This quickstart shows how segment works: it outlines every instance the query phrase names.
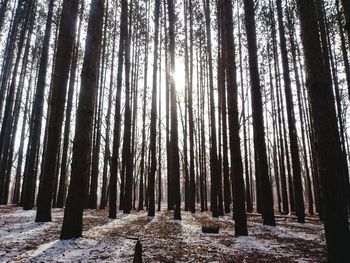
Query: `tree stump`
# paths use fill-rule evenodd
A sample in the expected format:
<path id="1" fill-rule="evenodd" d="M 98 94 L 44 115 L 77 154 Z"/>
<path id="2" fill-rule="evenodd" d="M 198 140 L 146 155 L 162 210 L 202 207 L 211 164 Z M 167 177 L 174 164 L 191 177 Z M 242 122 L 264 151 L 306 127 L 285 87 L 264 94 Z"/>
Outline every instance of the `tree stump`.
<path id="1" fill-rule="evenodd" d="M 135 247 L 135 252 L 134 256 L 133 263 L 142 263 L 142 246 L 139 240 L 138 240 Z"/>

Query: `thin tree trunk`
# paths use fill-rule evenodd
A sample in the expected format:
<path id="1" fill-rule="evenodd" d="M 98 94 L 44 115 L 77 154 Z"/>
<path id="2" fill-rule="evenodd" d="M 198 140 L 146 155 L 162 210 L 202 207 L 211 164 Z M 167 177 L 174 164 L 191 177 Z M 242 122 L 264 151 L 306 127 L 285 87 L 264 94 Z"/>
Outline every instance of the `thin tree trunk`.
<path id="1" fill-rule="evenodd" d="M 168 0 L 169 31 L 169 42 L 170 64 L 170 97 L 171 119 L 170 142 L 171 163 L 172 175 L 173 194 L 174 208 L 174 219 L 181 220 L 181 205 L 180 182 L 179 152 L 178 143 L 178 131 L 176 94 L 175 81 L 173 77 L 175 70 L 175 25 L 176 21 L 174 1 L 172 0 Z"/>
<path id="2" fill-rule="evenodd" d="M 305 223 L 305 215 L 303 193 L 301 176 L 301 172 L 299 152 L 298 146 L 297 133 L 295 122 L 295 117 L 293 105 L 293 100 L 291 86 L 290 74 L 286 41 L 283 20 L 283 13 L 281 0 L 276 0 L 277 8 L 279 29 L 280 43 L 282 61 L 283 77 L 285 89 L 286 102 L 289 133 L 290 145 L 291 156 L 292 160 L 292 164 L 294 189 L 294 193 L 296 209 L 296 214 L 298 218 L 298 223 Z"/>
<path id="3" fill-rule="evenodd" d="M 156 168 L 157 164 L 156 155 L 156 138 L 157 104 L 157 70 L 159 35 L 159 20 L 160 4 L 160 0 L 156 0 L 155 3 L 154 15 L 155 17 L 154 22 L 155 26 L 154 43 L 154 48 L 153 71 L 153 75 L 152 102 L 151 112 L 150 135 L 150 150 L 151 166 L 150 173 L 148 177 L 148 193 L 149 197 L 148 216 L 155 216 L 155 188 L 154 190 Z"/>
<path id="4" fill-rule="evenodd" d="M 231 164 L 231 174 L 234 196 L 234 206 L 235 236 L 244 236 L 248 234 L 247 229 L 247 223 L 245 203 L 245 192 L 243 174 L 243 166 L 240 146 L 238 101 L 237 97 L 238 91 L 236 76 L 235 57 L 235 49 L 233 37 L 232 1 L 225 1 L 224 10 L 225 24 L 226 54 L 227 87 L 228 99 L 229 124 L 230 136 Z"/>
<path id="5" fill-rule="evenodd" d="M 119 147 L 121 118 L 120 108 L 121 110 L 121 95 L 122 83 L 123 63 L 123 59 L 125 50 L 127 31 L 127 20 L 128 6 L 127 0 L 122 0 L 120 20 L 120 33 L 119 46 L 118 61 L 117 84 L 117 89 L 115 109 L 114 135 L 113 141 L 113 145 L 110 176 L 109 206 L 109 218 L 116 219 L 116 208 L 117 186 L 118 163 L 119 151 Z"/>
<path id="6" fill-rule="evenodd" d="M 120 193 L 124 195 L 120 195 L 120 209 L 124 209 L 123 213 L 130 213 L 132 206 L 132 190 L 133 172 L 131 150 L 131 118 L 132 112 L 131 108 L 130 91 L 130 48 L 131 32 L 132 2 L 130 2 L 130 8 L 129 19 L 126 24 L 131 27 L 126 31 L 125 54 L 125 100 L 124 123 L 124 136 L 122 158 L 122 163 L 121 182 Z M 125 180 L 125 190 L 122 184 L 123 180 Z"/>
<path id="7" fill-rule="evenodd" d="M 203 3 L 205 16 L 207 36 L 208 67 L 209 73 L 209 94 L 210 116 L 211 130 L 210 137 L 211 141 L 210 154 L 210 163 L 211 185 L 211 208 L 213 217 L 219 217 L 218 200 L 218 182 L 219 178 L 218 169 L 218 163 L 216 133 L 215 102 L 214 95 L 213 72 L 212 54 L 211 35 L 210 8 L 210 4 L 209 0 L 203 0 Z"/>
<path id="8" fill-rule="evenodd" d="M 247 35 L 248 48 L 251 85 L 251 90 L 253 115 L 254 144 L 258 160 L 257 164 L 259 176 L 261 180 L 261 191 L 264 193 L 262 202 L 263 222 L 266 225 L 275 225 L 272 190 L 268 173 L 268 169 L 266 148 L 264 126 L 262 103 L 261 89 L 259 77 L 257 52 L 256 31 L 255 23 L 254 4 L 254 0 L 244 0 L 245 18 L 245 23 Z"/>

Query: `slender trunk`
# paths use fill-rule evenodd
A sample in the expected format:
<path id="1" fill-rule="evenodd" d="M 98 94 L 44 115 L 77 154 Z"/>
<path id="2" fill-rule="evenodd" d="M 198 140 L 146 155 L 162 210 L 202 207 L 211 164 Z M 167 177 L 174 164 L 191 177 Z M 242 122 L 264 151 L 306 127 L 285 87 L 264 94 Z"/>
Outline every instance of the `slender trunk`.
<path id="1" fill-rule="evenodd" d="M 175 81 L 173 77 L 175 70 L 175 25 L 176 21 L 174 1 L 172 0 L 167 0 L 168 5 L 169 27 L 169 42 L 170 64 L 170 77 L 169 81 L 170 93 L 170 106 L 171 112 L 170 135 L 170 146 L 171 160 L 172 178 L 174 209 L 174 219 L 181 220 L 181 205 L 180 182 L 180 172 L 179 159 L 178 136 L 178 125 L 176 95 Z"/>
<path id="2" fill-rule="evenodd" d="M 115 17 L 114 21 L 114 25 L 112 43 L 112 53 L 111 70 L 109 87 L 108 98 L 108 102 L 106 118 L 106 137 L 105 142 L 104 163 L 103 170 L 102 183 L 101 196 L 100 209 L 104 209 L 106 207 L 107 203 L 107 198 L 108 190 L 107 192 L 108 180 L 108 167 L 111 153 L 110 152 L 110 133 L 112 105 L 113 91 L 114 64 L 115 62 L 116 37 L 117 23 L 116 25 L 117 17 Z"/>
<path id="3" fill-rule="evenodd" d="M 143 99 L 142 132 L 142 141 L 141 152 L 140 173 L 139 198 L 138 210 L 143 210 L 144 196 L 144 182 L 145 164 L 145 160 L 146 130 L 146 113 L 147 91 L 148 69 L 148 48 L 149 42 L 147 30 L 146 34 L 145 45 L 144 69 L 144 90 Z M 147 8 L 146 13 L 148 14 L 149 3 L 147 0 Z"/>
<path id="4" fill-rule="evenodd" d="M 266 149 L 262 101 L 261 88 L 260 84 L 257 53 L 256 30 L 255 23 L 254 4 L 254 0 L 244 0 L 245 18 L 245 23 L 247 35 L 250 71 L 252 103 L 253 115 L 254 145 L 256 150 L 258 171 L 261 181 L 261 191 L 264 193 L 262 202 L 263 222 L 266 225 L 270 225 L 274 226 L 275 224 L 273 205 L 273 199 L 271 186 L 268 171 L 267 156 Z"/>
<path id="5" fill-rule="evenodd" d="M 283 15 L 282 4 L 281 0 L 276 0 L 277 8 L 279 29 L 280 43 L 282 61 L 283 77 L 285 89 L 286 102 L 289 133 L 290 144 L 290 148 L 292 161 L 293 179 L 294 187 L 294 193 L 296 209 L 296 214 L 298 218 L 298 223 L 305 223 L 305 215 L 303 193 L 301 176 L 301 172 L 299 152 L 298 145 L 297 132 L 295 122 L 295 117 L 293 105 L 293 100 L 291 86 L 290 74 L 288 56 L 285 33 L 283 21 Z"/>
<path id="6" fill-rule="evenodd" d="M 210 5 L 209 0 L 203 0 L 204 11 L 205 15 L 207 43 L 208 60 L 209 80 L 209 96 L 210 118 L 211 130 L 210 137 L 211 141 L 210 152 L 210 163 L 211 185 L 211 208 L 213 217 L 219 217 L 218 200 L 218 181 L 220 177 L 218 173 L 218 164 L 216 132 L 215 103 L 214 93 L 213 74 L 212 50 L 211 39 Z"/>
<path id="7" fill-rule="evenodd" d="M 235 49 L 233 37 L 233 29 L 232 6 L 231 1 L 225 1 L 224 10 L 225 24 L 226 54 L 227 87 L 228 99 L 229 124 L 230 136 L 231 166 L 231 172 L 232 182 L 234 186 L 234 206 L 235 236 L 247 235 L 247 223 L 245 203 L 245 192 L 243 174 L 243 166 L 240 147 L 239 126 L 239 122 L 238 101 L 237 97 L 238 91 L 236 76 L 235 57 Z"/>
<path id="8" fill-rule="evenodd" d="M 24 111 L 23 115 L 21 133 L 20 138 L 20 142 L 18 152 L 18 157 L 17 168 L 15 178 L 13 195 L 13 199 L 12 203 L 14 204 L 18 204 L 20 200 L 21 178 L 22 168 L 23 158 L 24 148 L 24 144 L 26 129 L 27 118 L 29 109 L 29 102 L 31 95 L 31 94 L 28 86 L 27 91 L 27 93 L 25 101 Z"/>
<path id="9" fill-rule="evenodd" d="M 150 131 L 150 150 L 151 166 L 150 173 L 148 177 L 148 192 L 149 197 L 148 216 L 155 216 L 155 193 L 154 189 L 156 168 L 157 164 L 156 149 L 156 132 L 157 110 L 157 69 L 158 53 L 159 31 L 159 20 L 160 4 L 160 0 L 156 0 L 155 3 L 154 15 L 155 17 L 154 24 L 155 22 L 154 46 L 153 71 L 153 76 L 152 83 L 153 81 L 152 96 L 151 116 Z"/>
<path id="10" fill-rule="evenodd" d="M 121 12 L 120 19 L 120 33 L 119 46 L 118 61 L 117 84 L 117 88 L 115 110 L 114 135 L 113 140 L 112 158 L 111 163 L 110 180 L 109 203 L 109 218 L 116 219 L 116 208 L 117 186 L 118 162 L 119 152 L 120 129 L 121 121 L 121 112 L 120 114 L 121 106 L 121 95 L 122 83 L 123 63 L 123 59 L 125 50 L 127 31 L 127 12 L 128 14 L 127 0 L 122 0 Z"/>
<path id="11" fill-rule="evenodd" d="M 6 175 L 5 177 L 6 169 L 6 164 L 8 160 L 9 156 L 9 152 L 11 132 L 13 125 L 13 111 L 15 99 L 16 89 L 16 82 L 19 65 L 22 56 L 22 52 L 25 50 L 27 56 L 29 51 L 33 28 L 35 20 L 35 6 L 36 6 L 33 2 L 31 5 L 27 5 L 23 22 L 23 25 L 30 25 L 28 26 L 23 26 L 19 35 L 18 52 L 13 69 L 11 82 L 8 88 L 8 93 L 6 99 L 6 103 L 2 123 L 0 137 L 1 151 L 0 174 L 0 191 L 2 192 L 4 190 Z M 25 196 L 28 198 L 25 203 L 27 205 L 26 209 L 32 209 L 34 201 L 35 184 L 33 179 L 33 184 L 28 186 L 31 186 L 30 191 L 26 191 L 27 195 Z M 27 34 L 28 30 L 28 35 L 27 44 L 25 48 L 25 37 Z"/>

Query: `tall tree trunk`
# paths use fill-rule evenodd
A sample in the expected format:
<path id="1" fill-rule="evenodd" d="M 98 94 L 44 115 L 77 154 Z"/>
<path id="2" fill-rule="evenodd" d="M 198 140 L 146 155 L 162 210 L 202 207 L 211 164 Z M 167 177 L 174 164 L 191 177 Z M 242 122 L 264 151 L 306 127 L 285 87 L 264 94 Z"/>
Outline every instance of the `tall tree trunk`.
<path id="1" fill-rule="evenodd" d="M 38 199 L 38 208 L 36 217 L 36 221 L 39 222 L 51 221 L 51 205 L 54 182 L 53 177 L 55 170 L 58 157 L 57 154 L 59 147 L 61 136 L 64 108 L 70 64 L 75 36 L 77 15 L 78 11 L 78 2 L 80 1 L 74 0 L 70 1 L 64 0 L 62 9 L 60 26 L 55 64 L 55 68 L 53 76 L 52 94 L 50 110 L 48 122 L 48 133 L 46 151 L 46 156 L 44 161 L 39 190 Z"/>
<path id="2" fill-rule="evenodd" d="M 250 177 L 248 159 L 248 154 L 247 135 L 247 127 L 246 129 L 247 123 L 246 119 L 247 120 L 245 96 L 244 86 L 243 71 L 243 64 L 242 45 L 242 41 L 241 26 L 240 21 L 241 19 L 239 15 L 238 18 L 238 37 L 239 61 L 240 83 L 241 87 L 242 105 L 243 130 L 243 137 L 244 155 L 244 159 L 245 179 L 246 183 L 245 187 L 246 195 L 247 208 L 247 212 L 251 213 L 253 210 L 253 203 L 251 189 L 252 182 L 249 177 Z"/>
<path id="3" fill-rule="evenodd" d="M 159 109 L 158 110 L 158 133 L 159 131 L 158 138 L 158 211 L 161 211 L 161 202 L 163 201 L 162 196 L 163 191 L 162 182 L 162 121 L 161 117 L 162 107 L 162 94 L 161 90 L 162 84 L 162 73 L 161 75 L 162 69 L 162 64 L 161 53 L 160 51 L 159 62 L 159 83 L 158 85 L 159 89 L 158 105 Z M 160 34 L 159 41 L 159 45 L 161 50 L 162 36 L 161 29 L 159 33 Z M 160 11 L 158 12 L 161 12 L 161 8 Z"/>
<path id="4" fill-rule="evenodd" d="M 23 25 L 19 37 L 18 47 L 18 52 L 13 69 L 11 81 L 8 87 L 8 91 L 6 99 L 4 114 L 2 121 L 0 136 L 0 148 L 1 152 L 0 173 L 0 191 L 2 192 L 4 190 L 6 175 L 6 164 L 8 160 L 9 156 L 9 152 L 11 132 L 13 125 L 13 113 L 16 90 L 16 82 L 18 70 L 23 51 L 26 50 L 25 53 L 29 52 L 31 38 L 33 30 L 33 26 L 35 21 L 35 6 L 37 6 L 34 3 L 26 5 L 25 14 L 23 21 Z M 35 183 L 34 178 L 31 186 L 30 191 L 26 191 L 27 197 L 25 204 L 27 205 L 26 209 L 32 209 L 34 201 Z M 28 35 L 27 44 L 25 48 L 25 37 L 27 34 L 28 30 Z"/>
<path id="5" fill-rule="evenodd" d="M 145 47 L 144 68 L 144 86 L 143 103 L 142 124 L 142 142 L 141 151 L 140 172 L 139 194 L 139 199 L 138 210 L 142 210 L 143 209 L 144 197 L 144 184 L 145 162 L 145 158 L 146 132 L 146 112 L 147 92 L 148 70 L 148 52 L 149 40 L 148 31 L 146 32 L 145 41 Z M 147 4 L 146 10 L 147 14 L 148 14 L 149 2 L 148 0 L 146 6 Z"/>
<path id="6" fill-rule="evenodd" d="M 115 111 L 114 133 L 111 166 L 109 200 L 109 218 L 116 219 L 116 208 L 117 186 L 118 163 L 119 151 L 120 129 L 121 122 L 120 118 L 121 103 L 122 77 L 123 69 L 123 61 L 125 49 L 127 32 L 128 28 L 127 29 L 128 0 L 122 0 L 120 20 L 120 34 L 119 45 L 118 62 L 117 83 L 117 87 Z"/>
<path id="7" fill-rule="evenodd" d="M 6 93 L 13 61 L 16 40 L 18 36 L 18 32 L 21 27 L 21 32 L 25 31 L 28 20 L 23 24 L 22 24 L 25 17 L 27 13 L 28 16 L 28 11 L 30 6 L 28 4 L 25 0 L 18 0 L 16 10 L 13 15 L 12 20 L 13 21 L 10 26 L 10 30 L 8 35 L 4 53 L 3 63 L 1 71 L 0 86 L 0 119 L 3 114 L 2 109 L 3 111 L 3 105 Z M 3 141 L 1 135 L 0 138 L 0 149 L 2 149 Z M 23 37 L 19 37 L 20 41 L 24 38 L 24 34 Z"/>
<path id="8" fill-rule="evenodd" d="M 189 211 L 190 201 L 190 183 L 189 179 L 188 160 L 188 116 L 188 107 L 189 101 L 188 97 L 189 89 L 189 70 L 188 63 L 189 65 L 188 42 L 188 20 L 187 15 L 188 3 L 184 0 L 183 2 L 184 8 L 183 6 L 184 14 L 184 23 L 185 45 L 184 49 L 185 65 L 184 69 L 185 77 L 185 87 L 184 91 L 185 95 L 184 101 L 185 117 L 183 121 L 184 122 L 183 135 L 183 155 L 184 163 L 183 168 L 185 180 L 185 207 L 185 211 Z"/>
<path id="9" fill-rule="evenodd" d="M 68 94 L 66 110 L 66 114 L 64 128 L 64 134 L 62 154 L 61 169 L 60 179 L 59 186 L 57 201 L 57 207 L 63 208 L 65 203 L 66 198 L 67 186 L 67 176 L 69 164 L 68 163 L 69 140 L 70 136 L 71 118 L 73 102 L 74 88 L 76 80 L 77 67 L 79 46 L 80 44 L 80 38 L 81 30 L 83 19 L 84 7 L 84 3 L 82 2 L 80 10 L 79 24 L 77 38 L 72 57 Z"/>
<path id="10" fill-rule="evenodd" d="M 9 196 L 9 192 L 11 177 L 12 165 L 14 152 L 14 148 L 16 139 L 18 120 L 19 122 L 20 108 L 23 91 L 24 83 L 23 68 L 22 68 L 18 85 L 18 89 L 13 110 L 12 125 L 10 133 L 10 138 L 8 138 L 9 143 L 7 160 L 2 160 L 1 169 L 1 173 L 4 177 L 5 180 L 2 191 L 1 204 L 7 205 Z M 28 42 L 25 49 L 23 61 L 23 67 L 25 67 L 28 61 L 28 57 L 30 48 L 30 41 L 31 37 L 29 37 Z"/>
<path id="11" fill-rule="evenodd" d="M 266 148 L 264 126 L 261 89 L 259 76 L 257 52 L 256 31 L 255 23 L 254 4 L 254 0 L 244 0 L 245 19 L 245 23 L 247 35 L 249 62 L 250 71 L 251 89 L 253 115 L 254 144 L 257 156 L 257 165 L 259 176 L 261 181 L 261 185 L 256 187 L 261 187 L 261 191 L 263 194 L 262 206 L 263 220 L 264 225 L 275 225 L 272 191 L 268 172 L 268 168 Z"/>
<path id="12" fill-rule="evenodd" d="M 54 4 L 53 0 L 49 1 L 49 7 L 47 19 L 46 24 L 44 40 L 41 55 L 39 72 L 37 85 L 36 88 L 33 106 L 32 116 L 31 117 L 33 125 L 31 128 L 31 135 L 30 133 L 31 140 L 30 149 L 28 153 L 29 157 L 28 165 L 26 169 L 28 172 L 28 177 L 33 179 L 28 180 L 29 184 L 34 186 L 32 187 L 28 187 L 26 192 L 32 194 L 33 188 L 35 186 L 36 172 L 37 172 L 35 168 L 37 162 L 36 157 L 38 153 L 39 149 L 40 140 L 41 132 L 41 127 L 43 112 L 43 107 L 47 73 L 49 46 L 53 13 Z M 27 195 L 28 200 L 24 202 L 24 209 L 31 209 L 30 200 Z M 40 213 L 41 205 L 41 201 L 43 201 L 39 198 L 40 190 L 41 190 L 39 186 L 38 201 L 38 208 L 37 213 Z"/>
<path id="13" fill-rule="evenodd" d="M 108 190 L 107 192 L 108 180 L 108 167 L 110 160 L 110 133 L 112 105 L 113 91 L 114 64 L 115 62 L 116 37 L 117 25 L 116 20 L 117 22 L 117 16 L 115 16 L 112 43 L 112 53 L 111 70 L 109 87 L 108 98 L 108 102 L 106 120 L 106 137 L 105 142 L 104 163 L 103 170 L 102 183 L 101 196 L 100 209 L 104 209 L 106 207 L 108 196 L 107 198 Z"/>
<path id="14" fill-rule="evenodd" d="M 303 193 L 301 176 L 301 172 L 299 152 L 298 145 L 297 132 L 295 122 L 295 117 L 293 105 L 293 100 L 291 86 L 290 74 L 288 56 L 286 41 L 285 32 L 283 21 L 283 15 L 282 4 L 281 0 L 277 0 L 277 9 L 279 29 L 280 43 L 282 61 L 283 77 L 284 82 L 285 86 L 285 90 L 287 113 L 288 125 L 289 131 L 290 147 L 292 162 L 293 178 L 294 188 L 294 193 L 296 209 L 296 214 L 298 218 L 298 223 L 305 223 L 305 215 Z"/>
<path id="15" fill-rule="evenodd" d="M 275 23 L 274 18 L 272 11 L 270 19 L 272 39 L 274 67 L 275 77 L 275 84 L 277 108 L 277 116 L 279 144 L 279 165 L 280 169 L 279 171 L 281 179 L 282 205 L 282 212 L 287 215 L 290 211 L 289 206 L 287 188 L 287 178 L 285 177 L 291 178 L 290 171 L 289 156 L 289 152 L 285 142 L 284 123 L 284 115 L 280 93 L 281 93 L 279 85 L 280 82 L 278 77 L 279 73 L 279 69 L 278 65 L 279 63 L 277 51 L 277 40 Z M 290 197 L 291 210 L 294 211 L 294 196 L 293 191 L 289 191 Z M 287 175 L 285 174 L 287 169 Z M 270 9 L 272 10 L 272 6 Z"/>
<path id="16" fill-rule="evenodd" d="M 81 86 L 79 98 L 79 105 L 77 110 L 76 127 L 73 147 L 72 168 L 71 178 L 64 215 L 63 224 L 60 239 L 68 239 L 80 237 L 82 234 L 82 223 L 83 211 L 85 203 L 88 189 L 88 180 L 90 155 L 92 140 L 92 129 L 94 110 L 95 106 L 94 103 L 98 85 L 98 74 L 103 24 L 104 8 L 104 0 L 92 0 L 90 6 L 90 11 L 85 49 L 85 53 L 81 79 Z"/>
<path id="17" fill-rule="evenodd" d="M 130 27 L 130 29 L 126 31 L 125 56 L 125 100 L 124 123 L 124 136 L 122 158 L 122 163 L 121 182 L 120 193 L 124 192 L 123 196 L 120 194 L 120 209 L 124 209 L 123 213 L 130 213 L 132 206 L 132 190 L 133 172 L 131 152 L 131 118 L 132 112 L 131 108 L 130 91 L 130 56 L 131 28 L 132 20 L 131 22 L 132 6 L 132 2 L 130 2 L 130 17 L 127 22 Z M 123 188 L 122 183 L 125 177 L 125 189 Z"/>
<path id="18" fill-rule="evenodd" d="M 150 150 L 151 166 L 150 173 L 148 177 L 148 192 L 149 197 L 148 216 L 155 216 L 155 185 L 154 187 L 155 181 L 155 175 L 157 166 L 156 147 L 156 135 L 157 113 L 157 74 L 158 58 L 159 24 L 160 0 L 156 0 L 155 2 L 154 17 L 155 15 L 154 22 L 155 25 L 154 44 L 153 73 L 153 77 L 152 82 L 153 82 L 152 95 L 151 119 L 150 128 Z"/>
<path id="19" fill-rule="evenodd" d="M 172 176 L 172 180 L 174 203 L 174 219 L 181 220 L 181 205 L 180 182 L 180 173 L 179 158 L 178 135 L 178 130 L 176 94 L 175 82 L 174 78 L 175 66 L 175 25 L 176 21 L 174 1 L 172 0 L 167 0 L 168 5 L 169 27 L 169 42 L 170 64 L 170 100 L 171 118 L 170 141 L 171 164 Z"/>
<path id="20" fill-rule="evenodd" d="M 218 173 L 218 163 L 216 134 L 215 101 L 214 95 L 213 72 L 212 54 L 211 35 L 210 8 L 210 4 L 209 0 L 203 0 L 204 12 L 205 13 L 207 44 L 208 59 L 209 81 L 209 96 L 210 116 L 211 130 L 210 137 L 211 141 L 210 154 L 210 163 L 211 185 L 211 208 L 213 217 L 219 217 L 218 200 L 218 181 L 220 177 Z"/>
<path id="21" fill-rule="evenodd" d="M 18 150 L 18 157 L 17 168 L 15 178 L 14 186 L 12 203 L 14 204 L 18 204 L 20 200 L 21 179 L 22 169 L 23 160 L 24 144 L 26 129 L 27 117 L 29 109 L 29 102 L 31 95 L 29 91 L 29 86 L 27 89 L 27 93 L 25 101 L 24 111 L 23 115 L 21 133 L 20 138 L 20 142 Z"/>
<path id="22" fill-rule="evenodd" d="M 297 90 L 297 94 L 299 111 L 299 115 L 302 134 L 303 156 L 306 174 L 308 193 L 308 208 L 309 214 L 313 215 L 313 199 L 312 192 L 311 187 L 312 189 L 310 175 L 308 156 L 306 140 L 304 131 L 306 131 L 305 128 L 305 120 L 303 112 L 304 111 L 303 106 L 301 86 L 299 73 L 297 67 L 296 55 L 296 51 L 294 39 L 294 35 L 292 33 L 290 37 L 291 39 L 291 48 L 292 56 L 294 71 L 295 78 Z"/>
<path id="23" fill-rule="evenodd" d="M 194 162 L 195 158 L 194 153 L 194 132 L 195 134 L 194 128 L 193 105 L 193 37 L 193 5 L 191 0 L 188 4 L 189 6 L 189 25 L 190 41 L 189 54 L 190 52 L 189 61 L 189 70 L 188 97 L 189 103 L 188 101 L 189 121 L 189 131 L 190 153 L 190 194 L 189 207 L 192 213 L 196 212 L 195 211 L 195 197 L 196 189 L 195 170 L 195 166 Z"/>
<path id="24" fill-rule="evenodd" d="M 235 49 L 233 37 L 232 1 L 225 1 L 224 8 L 225 26 L 226 52 L 227 89 L 228 97 L 229 126 L 230 132 L 231 167 L 231 172 L 232 182 L 234 186 L 234 209 L 235 231 L 235 236 L 247 235 L 247 223 L 245 203 L 245 191 L 243 175 L 243 168 L 240 145 L 239 128 L 239 121 L 238 102 L 237 98 L 238 90 L 236 77 L 235 56 Z"/>
<path id="25" fill-rule="evenodd" d="M 338 160 L 341 160 L 341 148 L 332 89 L 331 83 L 327 77 L 326 67 L 324 63 L 318 30 L 317 17 L 313 1 L 304 1 L 298 0 L 297 4 L 301 23 L 302 41 L 304 48 L 304 52 L 306 71 L 308 73 L 306 85 L 309 93 L 312 117 L 317 144 L 316 145 L 317 158 L 319 167 L 322 197 L 322 202 L 324 210 L 324 222 L 327 246 L 328 246 L 328 262 L 342 262 L 350 260 L 350 254 L 349 250 L 350 242 L 350 235 L 345 196 L 343 166 L 338 164 Z"/>

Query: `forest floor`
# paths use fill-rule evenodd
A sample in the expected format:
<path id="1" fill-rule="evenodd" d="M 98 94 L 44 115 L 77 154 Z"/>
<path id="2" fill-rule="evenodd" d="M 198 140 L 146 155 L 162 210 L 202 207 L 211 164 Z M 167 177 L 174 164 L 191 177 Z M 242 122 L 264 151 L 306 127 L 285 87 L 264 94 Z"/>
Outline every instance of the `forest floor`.
<path id="1" fill-rule="evenodd" d="M 35 211 L 24 211 L 17 207 L 0 206 L 0 262 L 132 262 L 136 241 L 132 238 L 139 238 L 142 245 L 143 255 L 143 262 L 326 262 L 326 247 L 323 227 L 321 223 L 316 220 L 309 220 L 304 224 L 296 223 L 296 219 L 276 217 L 277 227 L 263 226 L 260 217 L 252 215 L 248 217 L 248 226 L 249 236 L 235 238 L 234 233 L 234 222 L 231 215 L 218 218 L 212 218 L 209 213 L 196 213 L 182 212 L 182 221 L 172 220 L 172 212 L 166 211 L 157 212 L 154 218 L 148 217 L 146 211 L 135 211 L 127 215 L 120 212 L 116 220 L 108 220 L 108 210 L 85 210 L 84 215 L 84 222 L 83 237 L 78 239 L 61 241 L 59 237 L 63 216 L 63 209 L 53 209 L 52 214 L 53 221 L 46 223 L 34 223 Z M 202 226 L 212 225 L 220 227 L 219 234 L 208 234 L 202 233 Z"/>

